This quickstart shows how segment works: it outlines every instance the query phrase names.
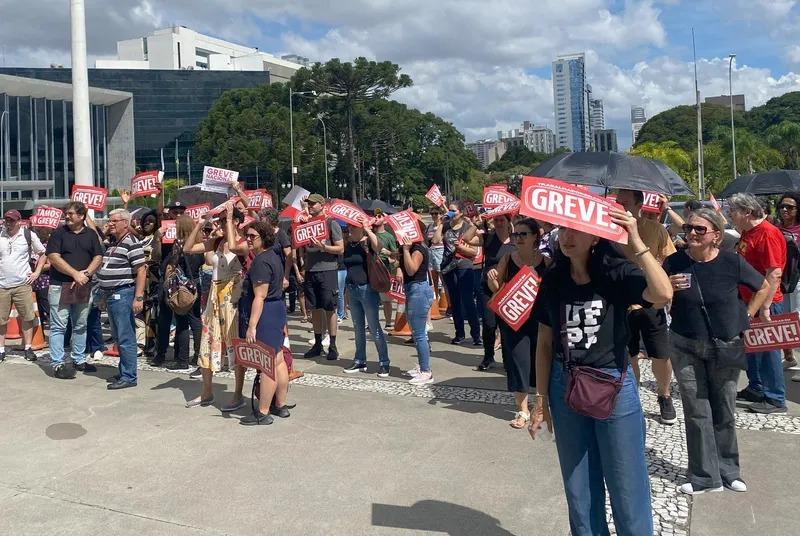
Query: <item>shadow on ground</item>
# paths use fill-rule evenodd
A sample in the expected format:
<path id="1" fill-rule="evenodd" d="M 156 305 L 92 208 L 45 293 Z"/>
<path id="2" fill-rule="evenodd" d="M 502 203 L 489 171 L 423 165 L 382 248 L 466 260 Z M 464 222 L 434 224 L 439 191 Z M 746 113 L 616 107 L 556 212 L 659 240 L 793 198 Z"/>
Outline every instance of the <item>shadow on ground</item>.
<path id="1" fill-rule="evenodd" d="M 372 504 L 372 526 L 397 528 L 457 535 L 469 534 L 484 535 L 512 535 L 512 533 L 502 528 L 499 520 L 479 511 L 463 506 L 447 502 L 432 500 L 422 500 L 409 507 L 376 503 Z"/>

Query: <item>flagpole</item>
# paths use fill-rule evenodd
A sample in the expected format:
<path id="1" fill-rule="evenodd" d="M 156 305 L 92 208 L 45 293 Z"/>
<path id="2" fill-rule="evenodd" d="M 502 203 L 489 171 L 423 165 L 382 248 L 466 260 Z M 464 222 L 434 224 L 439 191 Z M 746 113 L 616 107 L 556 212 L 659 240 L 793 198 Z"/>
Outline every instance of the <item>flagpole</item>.
<path id="1" fill-rule="evenodd" d="M 694 28 L 692 28 L 693 57 L 694 59 L 694 75 L 696 99 L 697 129 L 697 153 L 698 175 L 698 187 L 699 199 L 702 201 L 705 197 L 705 186 L 703 149 L 702 116 L 699 88 L 697 74 L 697 67 L 696 50 Z"/>

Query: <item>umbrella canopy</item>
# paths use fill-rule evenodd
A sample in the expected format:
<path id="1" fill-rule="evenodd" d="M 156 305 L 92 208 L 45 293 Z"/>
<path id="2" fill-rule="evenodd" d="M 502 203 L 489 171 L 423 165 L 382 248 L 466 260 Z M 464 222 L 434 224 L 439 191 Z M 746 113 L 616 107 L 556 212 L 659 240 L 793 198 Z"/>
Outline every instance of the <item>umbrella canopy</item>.
<path id="1" fill-rule="evenodd" d="M 720 197 L 727 197 L 735 193 L 750 193 L 756 195 L 779 195 L 788 191 L 800 191 L 800 171 L 796 170 L 773 170 L 740 176 L 733 181 L 720 193 Z"/>
<path id="2" fill-rule="evenodd" d="M 400 211 L 395 207 L 386 202 L 381 200 L 363 199 L 358 203 L 359 207 L 365 211 L 374 213 L 377 209 L 386 214 L 393 214 Z"/>
<path id="3" fill-rule="evenodd" d="M 660 161 L 616 152 L 577 152 L 561 154 L 547 160 L 530 172 L 534 176 L 559 179 L 569 183 L 603 187 L 609 189 L 627 189 L 661 193 L 668 195 L 692 195 L 693 193 L 682 178 L 670 168 Z"/>

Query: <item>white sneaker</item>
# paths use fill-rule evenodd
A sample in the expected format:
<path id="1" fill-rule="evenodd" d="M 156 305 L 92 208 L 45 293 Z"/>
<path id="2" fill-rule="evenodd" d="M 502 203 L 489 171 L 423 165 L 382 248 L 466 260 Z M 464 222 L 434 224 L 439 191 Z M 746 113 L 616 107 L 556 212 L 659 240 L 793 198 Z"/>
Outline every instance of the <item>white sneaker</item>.
<path id="1" fill-rule="evenodd" d="M 413 385 L 424 385 L 433 383 L 434 379 L 431 371 L 424 372 L 420 371 L 418 375 L 409 380 L 409 383 Z"/>
<path id="2" fill-rule="evenodd" d="M 402 374 L 405 376 L 413 378 L 417 377 L 420 373 L 420 370 L 418 365 L 417 367 L 416 367 L 405 372 Z"/>
<path id="3" fill-rule="evenodd" d="M 692 483 L 684 483 L 678 488 L 681 493 L 692 495 L 697 495 L 707 493 L 711 493 L 724 491 L 722 486 L 714 488 L 705 488 L 697 490 L 694 489 Z"/>
<path id="4" fill-rule="evenodd" d="M 330 342 L 330 338 L 328 334 L 325 334 L 325 335 L 322 340 L 322 346 L 324 347 L 328 347 Z M 308 344 L 313 346 L 315 343 L 315 338 L 312 337 L 312 338 L 308 340 Z"/>
<path id="5" fill-rule="evenodd" d="M 747 485 L 743 480 L 739 479 L 735 479 L 734 481 L 728 482 L 723 481 L 724 487 L 728 489 L 733 491 L 742 493 L 747 491 Z"/>

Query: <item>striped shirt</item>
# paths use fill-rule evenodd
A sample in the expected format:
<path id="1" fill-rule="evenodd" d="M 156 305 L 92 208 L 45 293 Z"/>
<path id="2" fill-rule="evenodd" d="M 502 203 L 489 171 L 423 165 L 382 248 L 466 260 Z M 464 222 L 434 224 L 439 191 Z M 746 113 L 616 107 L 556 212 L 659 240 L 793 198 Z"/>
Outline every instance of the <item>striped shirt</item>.
<path id="1" fill-rule="evenodd" d="M 136 269 L 146 263 L 144 252 L 140 242 L 133 236 L 129 234 L 119 243 L 108 248 L 104 254 L 101 266 L 96 275 L 101 289 L 110 290 L 135 283 Z"/>

